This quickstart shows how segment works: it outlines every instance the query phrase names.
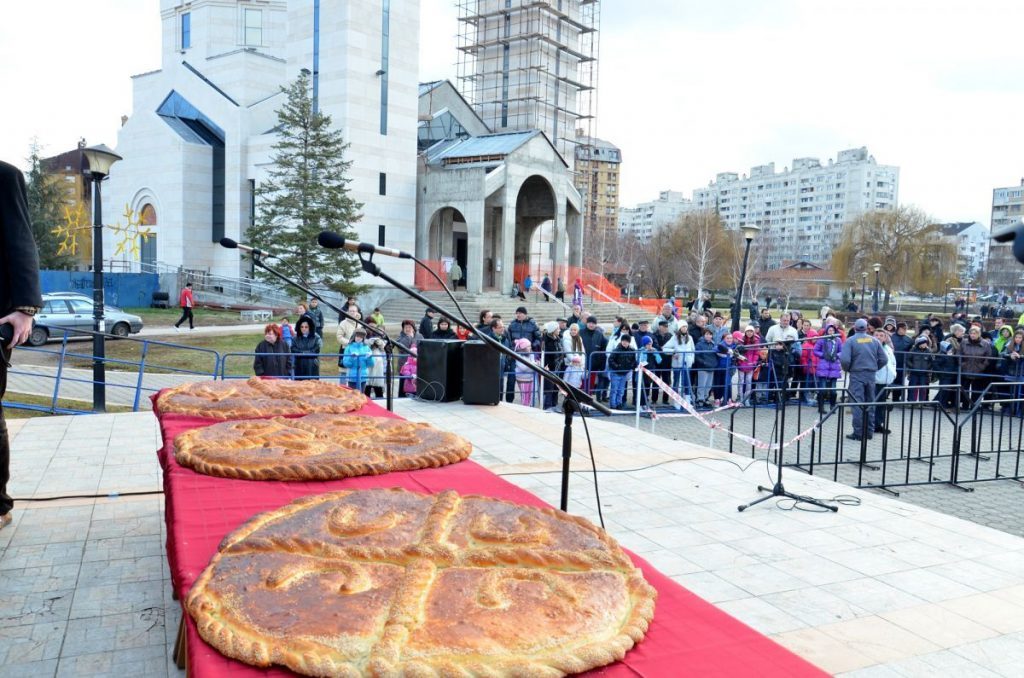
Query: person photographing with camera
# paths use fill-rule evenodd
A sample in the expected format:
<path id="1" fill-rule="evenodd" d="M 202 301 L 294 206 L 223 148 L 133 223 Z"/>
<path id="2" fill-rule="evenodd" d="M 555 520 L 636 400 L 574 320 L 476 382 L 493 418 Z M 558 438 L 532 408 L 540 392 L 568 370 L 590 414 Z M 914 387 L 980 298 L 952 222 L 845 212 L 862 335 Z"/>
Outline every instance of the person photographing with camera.
<path id="1" fill-rule="evenodd" d="M 0 336 L 0 400 L 6 391 L 7 373 L 12 349 L 28 340 L 32 330 L 33 317 L 42 306 L 39 277 L 38 255 L 29 218 L 24 177 L 21 171 L 12 165 L 0 161 Z M 0 530 L 12 522 L 13 500 L 6 491 L 10 475 L 10 451 L 9 438 L 3 411 L 0 404 Z"/>

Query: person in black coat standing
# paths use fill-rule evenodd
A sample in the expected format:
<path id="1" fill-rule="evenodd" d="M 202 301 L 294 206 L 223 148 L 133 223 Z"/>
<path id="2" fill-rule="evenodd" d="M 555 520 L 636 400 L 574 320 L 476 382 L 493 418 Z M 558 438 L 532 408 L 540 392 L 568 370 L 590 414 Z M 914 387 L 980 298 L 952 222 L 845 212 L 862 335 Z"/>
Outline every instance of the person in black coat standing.
<path id="1" fill-rule="evenodd" d="M 586 355 L 586 372 L 589 376 L 589 389 L 596 399 L 605 399 L 608 387 L 608 378 L 605 371 L 607 354 L 606 355 L 608 341 L 602 330 L 598 328 L 596 317 L 591 315 L 587 317 L 584 329 L 579 332 L 583 343 Z"/>
<path id="2" fill-rule="evenodd" d="M 33 317 L 42 306 L 39 278 L 39 261 L 28 212 L 25 181 L 22 172 L 12 165 L 0 161 L 0 325 L 9 325 L 11 339 L 0 339 L 0 400 L 6 391 L 7 371 L 12 349 L 26 341 L 31 334 Z M 6 491 L 9 478 L 10 456 L 9 438 L 3 411 L 0 404 L 0 530 L 12 522 L 13 501 Z"/>
<path id="3" fill-rule="evenodd" d="M 291 351 L 294 355 L 294 362 L 295 378 L 300 379 L 318 379 L 320 375 L 319 355 L 322 350 L 322 338 L 316 333 L 315 321 L 308 316 L 303 316 L 296 325 L 296 332 L 291 345 Z"/>
<path id="4" fill-rule="evenodd" d="M 272 323 L 265 326 L 264 339 L 256 347 L 253 367 L 255 375 L 265 377 L 289 377 L 292 367 L 292 358 L 288 347 L 281 337 L 280 327 Z"/>
<path id="5" fill-rule="evenodd" d="M 424 317 L 421 319 L 419 327 L 419 333 L 425 338 L 431 338 L 434 333 L 434 317 L 436 312 L 429 308 L 425 310 Z"/>

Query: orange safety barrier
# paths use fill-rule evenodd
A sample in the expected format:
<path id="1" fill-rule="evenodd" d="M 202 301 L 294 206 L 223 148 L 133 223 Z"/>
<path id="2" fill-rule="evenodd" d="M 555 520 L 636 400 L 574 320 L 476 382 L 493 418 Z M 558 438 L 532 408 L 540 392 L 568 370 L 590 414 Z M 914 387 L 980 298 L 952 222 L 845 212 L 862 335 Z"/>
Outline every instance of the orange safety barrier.
<path id="1" fill-rule="evenodd" d="M 417 266 L 414 270 L 414 283 L 416 288 L 422 291 L 439 291 L 443 288 L 434 277 L 421 267 Z M 446 272 L 442 261 L 438 260 L 424 260 L 423 263 L 438 275 L 441 279 L 447 282 Z"/>

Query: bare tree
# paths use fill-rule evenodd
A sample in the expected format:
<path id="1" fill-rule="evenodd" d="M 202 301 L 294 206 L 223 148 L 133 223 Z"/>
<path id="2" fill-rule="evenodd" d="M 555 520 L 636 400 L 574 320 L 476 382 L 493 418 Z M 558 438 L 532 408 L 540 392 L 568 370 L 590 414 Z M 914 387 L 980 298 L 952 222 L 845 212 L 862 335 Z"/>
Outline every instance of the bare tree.
<path id="1" fill-rule="evenodd" d="M 680 264 L 685 240 L 685 235 L 678 223 L 660 228 L 641 250 L 641 256 L 644 267 L 643 281 L 646 289 L 651 290 L 658 298 L 665 298 L 671 295 L 675 285 L 680 280 L 682 268 Z"/>
<path id="2" fill-rule="evenodd" d="M 836 279 L 857 279 L 861 273 L 871 271 L 875 263 L 881 264 L 879 279 L 884 296 L 883 309 L 888 309 L 892 291 L 909 290 L 920 292 L 943 293 L 945 281 L 956 276 L 957 262 L 956 246 L 942 238 L 941 228 L 921 210 L 908 206 L 901 206 L 893 210 L 879 210 L 866 213 L 846 226 L 839 244 L 833 254 L 831 267 Z"/>
<path id="3" fill-rule="evenodd" d="M 680 250 L 681 271 L 684 278 L 695 288 L 697 299 L 712 285 L 721 284 L 729 280 L 730 266 L 727 261 L 723 265 L 723 259 L 730 259 L 731 242 L 716 211 L 710 210 L 698 212 L 688 213 L 676 225 L 681 239 Z"/>

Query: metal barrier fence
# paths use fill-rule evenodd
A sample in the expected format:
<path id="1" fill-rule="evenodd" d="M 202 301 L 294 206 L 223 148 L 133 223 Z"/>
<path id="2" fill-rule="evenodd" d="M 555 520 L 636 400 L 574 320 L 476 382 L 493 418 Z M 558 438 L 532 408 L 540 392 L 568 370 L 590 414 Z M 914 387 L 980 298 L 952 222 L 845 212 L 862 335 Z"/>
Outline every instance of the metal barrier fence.
<path id="1" fill-rule="evenodd" d="M 944 484 L 970 491 L 966 484 L 994 480 L 1023 480 L 1024 441 L 1024 382 L 996 382 L 971 395 L 957 385 L 932 386 L 935 398 L 914 400 L 904 397 L 910 386 L 888 386 L 879 390 L 871 401 L 857 402 L 846 388 L 835 404 L 826 406 L 820 397 L 815 407 L 802 406 L 789 399 L 779 398 L 773 407 L 731 411 L 729 419 L 729 451 L 757 458 L 764 451 L 751 444 L 736 445 L 737 434 L 769 443 L 769 450 L 764 454 L 773 464 L 781 452 L 784 466 L 853 486 L 893 491 L 893 487 Z M 880 418 L 875 420 L 875 427 L 868 429 L 867 409 Z M 852 421 L 860 410 L 862 424 L 859 431 Z M 948 407 L 941 395 L 950 394 L 952 402 Z"/>
<path id="2" fill-rule="evenodd" d="M 8 391 L 48 398 L 49 405 L 9 401 L 3 407 L 40 411 L 55 414 L 84 414 L 92 410 L 69 407 L 70 403 L 80 402 L 91 407 L 93 386 L 98 383 L 93 378 L 92 368 L 94 361 L 90 343 L 86 342 L 88 353 L 76 350 L 77 339 L 93 339 L 94 331 L 49 327 L 51 339 L 59 336 L 59 344 L 49 343 L 39 347 L 23 346 L 18 348 L 19 360 L 8 368 Z M 117 357 L 107 356 L 102 361 L 107 370 L 104 382 L 109 404 L 137 411 L 143 406 L 148 395 L 181 382 L 204 378 L 215 379 L 221 356 L 216 351 L 147 339 L 121 338 L 106 334 L 108 345 L 129 346 L 128 356 Z M 40 364 L 31 363 L 23 368 L 22 363 L 33 359 Z"/>

